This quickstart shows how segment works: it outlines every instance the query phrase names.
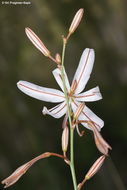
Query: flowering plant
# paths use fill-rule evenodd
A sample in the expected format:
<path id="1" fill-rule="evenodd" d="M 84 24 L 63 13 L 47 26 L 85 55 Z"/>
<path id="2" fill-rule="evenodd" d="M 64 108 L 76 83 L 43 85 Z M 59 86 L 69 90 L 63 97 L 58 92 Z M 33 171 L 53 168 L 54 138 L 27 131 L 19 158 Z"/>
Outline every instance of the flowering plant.
<path id="1" fill-rule="evenodd" d="M 93 67 L 94 62 L 95 54 L 93 49 L 86 48 L 83 52 L 73 79 L 71 86 L 70 84 L 65 70 L 64 63 L 65 52 L 67 43 L 70 37 L 74 32 L 78 26 L 82 18 L 84 10 L 80 8 L 73 19 L 66 37 L 63 36 L 63 46 L 62 55 L 57 53 L 54 58 L 44 44 L 34 32 L 30 28 L 26 28 L 25 30 L 28 37 L 35 46 L 35 47 L 41 51 L 43 55 L 51 59 L 55 63 L 57 67 L 52 73 L 56 80 L 62 91 L 51 88 L 41 87 L 26 81 L 19 81 L 16 86 L 23 92 L 28 95 L 39 100 L 45 101 L 59 104 L 54 107 L 48 110 L 45 106 L 42 111 L 44 115 L 48 114 L 55 118 L 59 118 L 65 115 L 63 120 L 62 129 L 63 129 L 62 136 L 62 147 L 63 155 L 55 153 L 47 152 L 40 155 L 28 162 L 21 166 L 10 175 L 10 176 L 1 182 L 5 184 L 5 188 L 10 186 L 16 182 L 35 162 L 43 158 L 54 156 L 62 158 L 70 167 L 72 178 L 74 190 L 80 190 L 86 181 L 92 177 L 99 169 L 108 155 L 108 149 L 111 149 L 110 145 L 104 140 L 100 133 L 101 129 L 104 125 L 104 122 L 86 106 L 86 102 L 91 102 L 100 100 L 102 97 L 98 86 L 89 90 L 85 92 L 82 92 L 84 89 L 90 77 Z M 81 124 L 85 127 L 93 132 L 95 143 L 98 149 L 103 155 L 98 158 L 89 170 L 81 183 L 77 184 L 74 162 L 74 134 L 75 128 L 80 136 L 83 136 L 83 132 L 80 132 L 78 125 Z M 66 153 L 68 150 L 68 146 L 69 136 L 70 138 L 70 158 L 67 157 Z"/>

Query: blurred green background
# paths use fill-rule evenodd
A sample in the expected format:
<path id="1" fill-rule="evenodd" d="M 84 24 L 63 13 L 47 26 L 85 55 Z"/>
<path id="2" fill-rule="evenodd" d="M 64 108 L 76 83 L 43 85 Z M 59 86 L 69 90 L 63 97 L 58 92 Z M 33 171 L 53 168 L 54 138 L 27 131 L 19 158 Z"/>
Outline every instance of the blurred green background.
<path id="1" fill-rule="evenodd" d="M 127 4 L 126 0 L 79 0 L 81 1 L 71 0 L 50 1 L 42 0 L 32 0 L 30 5 L 5 5 L 0 4 L 0 100 L 0 179 L 2 180 L 18 167 L 41 153 L 48 151 L 61 153 L 61 127 L 62 119 L 56 120 L 49 116 L 43 116 L 41 112 L 44 105 L 48 107 L 53 107 L 53 104 L 42 102 L 27 96 L 18 90 L 16 86 L 17 81 L 24 80 L 32 82 L 46 87 L 59 88 L 56 83 L 51 73 L 56 65 L 43 56 L 32 44 L 25 35 L 24 28 L 28 26 L 41 38 L 53 55 L 61 50 L 62 44 L 61 35 L 66 34 L 72 19 L 77 10 L 82 7 L 86 10 L 82 21 L 79 27 L 75 33 L 71 38 L 67 48 L 65 65 L 70 81 L 71 81 L 83 50 L 87 47 L 95 49 L 96 57 L 94 68 L 89 82 L 87 86 L 87 90 L 99 85 L 104 99 L 101 101 L 87 104 L 96 114 L 105 121 L 105 126 L 102 131 L 103 136 L 113 148 L 111 152 L 111 158 L 106 161 L 102 168 L 94 178 L 87 182 L 83 189 L 94 190 L 98 189 L 109 190 L 125 190 L 127 185 L 127 118 L 126 114 L 127 104 L 126 104 L 127 90 Z M 58 190 L 73 189 L 69 167 L 60 159 L 56 158 L 48 158 L 37 163 L 13 186 L 9 189 L 18 190 L 26 189 L 29 190 L 40 190 L 42 189 L 49 190 L 53 189 Z M 79 183 L 91 165 L 98 158 L 100 154 L 95 146 L 92 133 L 85 129 L 85 136 L 81 138 L 75 132 L 75 158 L 76 172 Z"/>

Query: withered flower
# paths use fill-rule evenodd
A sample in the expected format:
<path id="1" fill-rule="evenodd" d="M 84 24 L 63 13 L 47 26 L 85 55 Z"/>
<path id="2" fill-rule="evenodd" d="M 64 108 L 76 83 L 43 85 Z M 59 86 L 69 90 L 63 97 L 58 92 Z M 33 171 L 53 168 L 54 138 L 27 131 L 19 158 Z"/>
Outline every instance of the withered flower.
<path id="1" fill-rule="evenodd" d="M 47 158 L 47 157 L 51 156 L 51 153 L 47 152 L 43 154 L 42 154 L 39 156 L 38 156 L 30 161 L 24 164 L 15 170 L 8 178 L 5 179 L 0 183 L 5 184 L 4 188 L 6 188 L 12 185 L 18 181 L 22 176 L 22 175 L 26 173 L 26 172 L 34 163 L 43 158 Z"/>
<path id="2" fill-rule="evenodd" d="M 93 131 L 95 143 L 99 151 L 103 154 L 107 156 L 108 156 L 108 149 L 112 150 L 110 149 L 112 149 L 110 145 L 105 141 L 101 134 L 96 128 L 96 127 L 93 126 Z"/>

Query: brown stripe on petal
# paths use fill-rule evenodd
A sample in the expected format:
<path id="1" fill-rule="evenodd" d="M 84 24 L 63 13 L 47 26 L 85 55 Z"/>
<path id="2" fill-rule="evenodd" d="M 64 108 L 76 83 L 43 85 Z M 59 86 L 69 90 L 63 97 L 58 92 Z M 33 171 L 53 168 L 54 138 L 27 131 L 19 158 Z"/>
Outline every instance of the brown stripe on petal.
<path id="1" fill-rule="evenodd" d="M 81 96 L 82 95 L 77 96 L 75 95 L 72 97 L 77 98 L 81 98 L 94 96 L 97 94 L 94 93 L 92 94 Z"/>
<path id="2" fill-rule="evenodd" d="M 77 82 L 77 86 L 78 86 L 83 74 L 85 71 L 85 69 L 87 65 L 89 59 L 90 53 L 91 50 L 89 48 L 88 54 L 86 58 L 86 60 L 83 68 L 80 76 Z"/>
<path id="3" fill-rule="evenodd" d="M 45 92 L 41 90 L 37 90 L 33 88 L 27 86 L 21 83 L 19 83 L 19 85 L 24 87 L 30 90 L 32 90 L 36 92 L 38 92 L 44 94 L 51 95 L 59 97 L 63 97 L 61 98 L 65 97 L 57 94 L 56 94 L 48 92 Z"/>
<path id="4" fill-rule="evenodd" d="M 54 115 L 55 115 L 61 111 L 66 107 L 66 104 L 64 105 L 63 106 L 61 109 L 54 113 Z"/>

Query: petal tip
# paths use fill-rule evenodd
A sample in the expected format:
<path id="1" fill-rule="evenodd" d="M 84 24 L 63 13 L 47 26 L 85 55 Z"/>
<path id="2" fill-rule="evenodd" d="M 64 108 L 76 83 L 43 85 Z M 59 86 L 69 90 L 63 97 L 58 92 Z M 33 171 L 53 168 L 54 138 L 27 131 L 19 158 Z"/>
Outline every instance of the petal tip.
<path id="1" fill-rule="evenodd" d="M 17 82 L 17 87 L 20 88 L 23 82 L 22 80 L 21 80 Z"/>

